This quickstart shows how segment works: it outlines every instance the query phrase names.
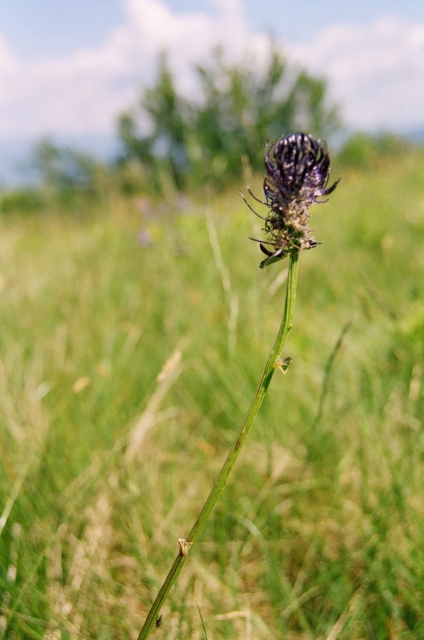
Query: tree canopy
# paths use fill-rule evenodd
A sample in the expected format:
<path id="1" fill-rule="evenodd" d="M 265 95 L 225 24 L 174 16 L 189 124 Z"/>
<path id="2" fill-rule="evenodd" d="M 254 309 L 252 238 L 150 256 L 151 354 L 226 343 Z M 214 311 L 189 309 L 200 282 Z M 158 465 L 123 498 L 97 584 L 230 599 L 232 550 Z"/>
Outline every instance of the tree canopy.
<path id="1" fill-rule="evenodd" d="M 162 166 L 170 172 L 178 189 L 210 182 L 219 187 L 241 174 L 243 164 L 249 163 L 254 170 L 263 168 L 263 146 L 267 141 L 277 139 L 280 135 L 301 129 L 319 137 L 326 137 L 339 127 L 338 109 L 328 104 L 326 81 L 322 78 L 313 77 L 306 70 L 290 68 L 275 46 L 270 45 L 268 65 L 260 71 L 254 60 L 246 59 L 244 63 L 236 65 L 227 64 L 221 49 L 216 49 L 209 65 L 197 65 L 194 69 L 199 89 L 197 99 L 190 100 L 179 93 L 165 53 L 159 57 L 158 72 L 155 84 L 143 92 L 135 108 L 120 116 L 118 126 L 123 149 L 121 160 L 137 159 L 150 174 L 150 179 L 156 183 Z"/>

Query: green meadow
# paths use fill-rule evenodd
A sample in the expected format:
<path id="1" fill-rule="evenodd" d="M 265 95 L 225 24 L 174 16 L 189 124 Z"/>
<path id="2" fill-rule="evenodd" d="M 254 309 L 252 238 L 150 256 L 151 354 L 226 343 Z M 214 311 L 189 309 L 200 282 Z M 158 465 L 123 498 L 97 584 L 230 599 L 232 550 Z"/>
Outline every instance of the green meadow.
<path id="1" fill-rule="evenodd" d="M 122 196 L 111 182 L 97 200 L 80 198 L 71 211 L 53 199 L 35 213 L 8 212 L 0 218 L 0 637 L 14 640 L 135 639 L 183 538 L 188 533 L 214 481 L 251 400 L 281 321 L 287 263 L 281 262 L 261 271 L 259 247 L 248 236 L 261 238 L 261 221 L 252 214 L 232 187 L 219 196 L 198 190 L 182 202 L 171 192 L 163 202 Z M 332 167 L 332 178 L 343 177 L 328 204 L 313 207 L 312 226 L 320 246 L 300 256 L 296 317 L 282 356 L 293 358 L 286 375 L 277 371 L 251 433 L 214 512 L 162 610 L 162 623 L 151 635 L 158 640 L 402 640 L 424 638 L 424 154 L 412 150 L 400 159 L 382 161 L 365 171 Z M 250 185 L 261 196 L 261 176 Z"/>

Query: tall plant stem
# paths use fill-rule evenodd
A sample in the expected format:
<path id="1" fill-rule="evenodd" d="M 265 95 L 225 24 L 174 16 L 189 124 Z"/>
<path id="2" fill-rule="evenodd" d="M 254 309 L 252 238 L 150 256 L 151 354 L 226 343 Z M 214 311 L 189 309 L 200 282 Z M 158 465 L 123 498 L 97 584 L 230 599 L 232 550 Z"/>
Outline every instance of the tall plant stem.
<path id="1" fill-rule="evenodd" d="M 187 558 L 189 551 L 200 535 L 237 459 L 243 444 L 258 412 L 274 373 L 275 369 L 279 367 L 279 358 L 287 335 L 291 327 L 295 303 L 297 282 L 298 264 L 298 252 L 293 252 L 289 258 L 289 267 L 285 303 L 284 312 L 275 343 L 270 353 L 261 379 L 250 407 L 218 477 L 196 521 L 187 538 L 179 540 L 180 550 L 152 606 L 137 640 L 146 640 L 153 626 L 157 620 L 161 608 L 172 586 L 176 580 Z"/>

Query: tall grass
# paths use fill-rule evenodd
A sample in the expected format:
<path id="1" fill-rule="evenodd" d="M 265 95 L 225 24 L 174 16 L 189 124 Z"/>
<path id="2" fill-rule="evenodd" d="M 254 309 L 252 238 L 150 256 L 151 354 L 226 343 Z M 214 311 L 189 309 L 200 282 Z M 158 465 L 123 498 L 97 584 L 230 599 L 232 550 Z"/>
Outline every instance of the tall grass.
<path id="1" fill-rule="evenodd" d="M 281 316 L 283 290 L 280 264 L 260 272 L 257 246 L 246 238 L 257 235 L 259 223 L 232 191 L 209 202 L 216 237 L 201 202 L 180 213 L 142 219 L 134 201 L 125 201 L 111 191 L 85 215 L 72 218 L 50 211 L 29 218 L 4 218 L 0 224 L 0 519 L 0 632 L 5 639 L 134 638 L 177 550 L 177 539 L 186 535 L 215 478 L 248 405 Z M 315 212 L 316 236 L 324 245 L 302 255 L 295 330 L 283 354 L 294 358 L 287 376 L 280 375 L 263 406 L 234 473 L 165 607 L 155 638 L 194 639 L 240 639 L 403 639 L 424 637 L 423 418 L 424 316 L 424 157 L 413 152 L 399 163 L 388 163 L 373 173 L 347 172 L 329 204 Z M 153 241 L 149 247 L 136 242 L 141 229 Z M 343 328 L 353 317 L 353 324 L 339 341 Z"/>

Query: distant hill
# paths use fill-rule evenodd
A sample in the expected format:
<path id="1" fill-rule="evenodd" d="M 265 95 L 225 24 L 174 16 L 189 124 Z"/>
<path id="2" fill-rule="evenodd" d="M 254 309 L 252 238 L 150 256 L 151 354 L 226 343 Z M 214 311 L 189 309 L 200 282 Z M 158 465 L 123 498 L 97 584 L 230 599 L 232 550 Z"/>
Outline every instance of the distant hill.
<path id="1" fill-rule="evenodd" d="M 9 188 L 36 183 L 37 177 L 32 164 L 32 152 L 40 138 L 8 138 L 0 140 L 0 187 Z M 109 162 L 118 154 L 119 142 L 115 136 L 90 136 L 76 135 L 74 136 L 57 136 L 49 138 L 53 143 L 62 146 L 68 146 L 72 149 L 87 153 L 102 162 Z"/>
<path id="2" fill-rule="evenodd" d="M 9 188 L 37 184 L 37 175 L 32 164 L 32 151 L 41 138 L 7 138 L 0 140 L 0 187 Z M 59 146 L 68 146 L 73 150 L 85 152 L 101 162 L 107 163 L 115 158 L 119 150 L 119 139 L 113 135 L 95 136 L 81 135 L 57 136 L 48 139 Z M 393 132 L 398 135 L 406 138 L 417 144 L 424 144 L 424 125 L 408 130 Z M 336 136 L 330 145 L 337 150 L 347 136 L 346 132 Z"/>
<path id="3" fill-rule="evenodd" d="M 417 127 L 410 130 L 406 131 L 402 134 L 413 142 L 419 144 L 424 144 L 424 124 L 423 126 Z"/>

